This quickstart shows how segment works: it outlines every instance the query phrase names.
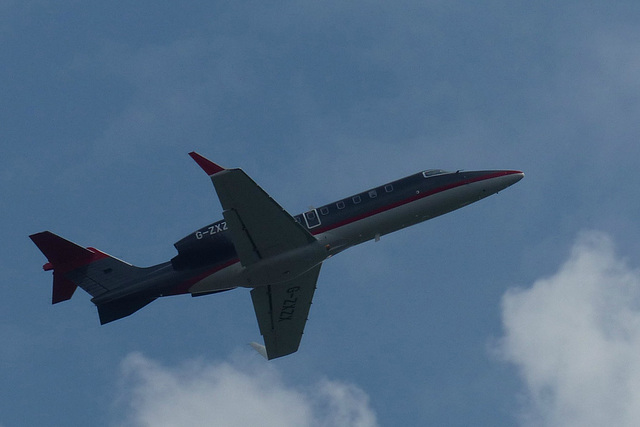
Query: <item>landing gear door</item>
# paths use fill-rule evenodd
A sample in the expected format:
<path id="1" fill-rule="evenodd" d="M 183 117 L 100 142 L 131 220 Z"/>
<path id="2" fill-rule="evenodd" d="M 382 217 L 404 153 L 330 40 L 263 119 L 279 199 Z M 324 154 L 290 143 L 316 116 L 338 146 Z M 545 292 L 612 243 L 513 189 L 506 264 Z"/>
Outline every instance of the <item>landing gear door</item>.
<path id="1" fill-rule="evenodd" d="M 319 216 L 316 209 L 314 209 L 304 213 L 304 217 L 306 224 L 309 229 L 311 229 L 320 225 L 321 223 Z"/>

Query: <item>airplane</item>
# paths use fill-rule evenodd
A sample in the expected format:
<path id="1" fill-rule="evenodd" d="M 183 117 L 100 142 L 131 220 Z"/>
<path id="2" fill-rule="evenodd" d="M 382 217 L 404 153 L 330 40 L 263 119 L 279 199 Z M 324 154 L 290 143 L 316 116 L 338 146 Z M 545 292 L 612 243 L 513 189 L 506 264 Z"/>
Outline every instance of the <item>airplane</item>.
<path id="1" fill-rule="evenodd" d="M 322 264 L 327 259 L 349 248 L 370 240 L 378 241 L 384 235 L 444 214 L 468 205 L 511 186 L 523 178 L 524 174 L 518 170 L 448 171 L 437 169 L 426 170 L 307 211 L 295 216 L 289 214 L 241 169 L 224 168 L 195 152 L 190 152 L 190 156 L 210 177 L 223 209 L 223 219 L 199 229 L 174 244 L 178 254 L 169 261 L 146 268 L 136 267 L 92 247 L 82 247 L 47 230 L 29 236 L 49 261 L 42 268 L 53 273 L 52 304 L 71 299 L 78 286 L 92 296 L 91 300 L 97 307 L 100 323 L 105 324 L 128 316 L 160 297 L 189 294 L 195 297 L 227 291 L 240 287 L 249 288 L 259 328 L 265 344 L 251 343 L 252 347 L 269 360 L 292 354 L 298 350 Z"/>

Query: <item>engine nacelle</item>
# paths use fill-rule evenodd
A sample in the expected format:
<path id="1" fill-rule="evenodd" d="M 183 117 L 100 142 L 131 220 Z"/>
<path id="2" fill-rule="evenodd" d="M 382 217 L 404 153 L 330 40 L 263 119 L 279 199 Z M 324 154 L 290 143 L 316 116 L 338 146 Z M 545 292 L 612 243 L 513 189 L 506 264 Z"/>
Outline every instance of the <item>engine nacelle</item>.
<path id="1" fill-rule="evenodd" d="M 227 260 L 235 255 L 235 248 L 228 234 L 227 229 L 226 221 L 223 220 L 204 227 L 190 234 L 174 244 L 179 254 L 172 259 L 173 267 L 177 270 L 198 268 L 217 263 L 217 262 Z"/>

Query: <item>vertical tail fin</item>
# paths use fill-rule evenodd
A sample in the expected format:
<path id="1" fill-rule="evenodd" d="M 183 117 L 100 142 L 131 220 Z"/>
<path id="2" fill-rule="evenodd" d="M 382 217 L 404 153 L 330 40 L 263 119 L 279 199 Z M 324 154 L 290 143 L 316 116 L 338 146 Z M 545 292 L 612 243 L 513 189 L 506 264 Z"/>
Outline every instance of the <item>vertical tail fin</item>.
<path id="1" fill-rule="evenodd" d="M 94 248 L 85 248 L 47 231 L 29 236 L 47 258 L 49 262 L 42 267 L 46 271 L 53 270 L 53 281 L 52 304 L 71 299 L 78 285 L 94 297 L 98 296 L 122 284 L 125 278 L 138 268 L 110 256 Z"/>

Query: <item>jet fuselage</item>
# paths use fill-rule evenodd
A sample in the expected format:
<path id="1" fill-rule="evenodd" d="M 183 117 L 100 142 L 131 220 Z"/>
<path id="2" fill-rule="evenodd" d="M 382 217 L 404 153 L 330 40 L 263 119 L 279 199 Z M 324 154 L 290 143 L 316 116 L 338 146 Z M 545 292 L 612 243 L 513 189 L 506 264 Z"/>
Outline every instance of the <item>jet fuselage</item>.
<path id="1" fill-rule="evenodd" d="M 179 253 L 171 262 L 176 271 L 191 270 L 199 271 L 198 275 L 172 289 L 169 294 L 190 293 L 195 296 L 238 287 L 254 287 L 286 281 L 308 270 L 331 256 L 348 248 L 452 211 L 496 193 L 520 180 L 524 176 L 522 172 L 509 170 L 447 172 L 434 170 L 418 173 L 333 202 L 294 216 L 295 220 L 308 230 L 317 239 L 317 243 L 296 253 L 287 254 L 286 259 L 265 261 L 267 265 L 249 269 L 242 266 L 235 251 L 225 220 L 215 222 L 192 233 L 175 244 Z"/>

